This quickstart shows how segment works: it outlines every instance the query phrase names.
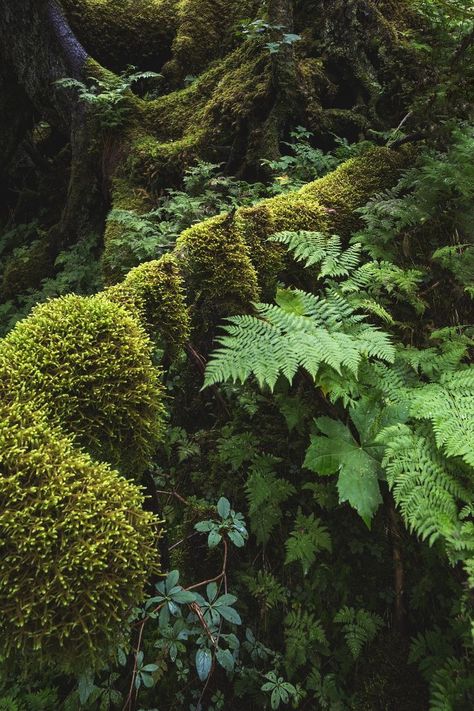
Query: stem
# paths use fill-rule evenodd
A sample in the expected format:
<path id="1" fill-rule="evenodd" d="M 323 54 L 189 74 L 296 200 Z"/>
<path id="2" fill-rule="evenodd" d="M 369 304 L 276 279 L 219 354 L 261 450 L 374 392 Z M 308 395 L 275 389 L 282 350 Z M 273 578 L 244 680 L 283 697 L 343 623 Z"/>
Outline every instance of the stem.
<path id="1" fill-rule="evenodd" d="M 401 637 L 406 636 L 406 611 L 404 601 L 404 571 L 402 541 L 402 531 L 399 514 L 396 510 L 392 496 L 388 498 L 388 510 L 392 543 L 393 567 L 395 600 L 394 607 L 394 628 L 397 634 Z"/>

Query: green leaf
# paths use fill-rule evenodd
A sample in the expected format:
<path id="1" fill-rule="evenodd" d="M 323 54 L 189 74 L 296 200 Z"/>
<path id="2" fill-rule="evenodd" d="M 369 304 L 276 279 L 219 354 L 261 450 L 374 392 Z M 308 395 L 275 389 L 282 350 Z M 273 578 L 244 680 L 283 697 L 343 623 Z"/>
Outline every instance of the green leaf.
<path id="1" fill-rule="evenodd" d="M 212 529 L 215 525 L 212 521 L 208 520 L 204 521 L 202 521 L 197 523 L 194 527 L 196 531 L 201 532 L 208 532 L 212 530 Z"/>
<path id="2" fill-rule="evenodd" d="M 233 624 L 240 625 L 242 622 L 241 618 L 237 611 L 231 607 L 225 606 L 218 606 L 218 612 L 224 619 Z"/>
<path id="3" fill-rule="evenodd" d="M 90 671 L 88 671 L 79 677 L 78 686 L 79 697 L 81 704 L 85 704 L 89 698 L 93 691 L 95 687 L 94 680 L 94 674 Z"/>
<path id="4" fill-rule="evenodd" d="M 272 709 L 276 709 L 279 707 L 281 698 L 280 695 L 280 691 L 279 687 L 275 687 L 272 692 L 271 697 L 271 707 Z"/>
<path id="5" fill-rule="evenodd" d="M 230 673 L 234 670 L 234 658 L 232 654 L 228 649 L 224 650 L 219 649 L 216 654 L 216 658 L 218 662 L 226 671 Z"/>
<path id="6" fill-rule="evenodd" d="M 378 478 L 382 472 L 379 459 L 382 452 L 381 447 L 370 442 L 360 446 L 354 439 L 348 427 L 339 421 L 324 417 L 315 421 L 317 428 L 327 436 L 312 436 L 310 445 L 307 451 L 304 463 L 305 467 L 322 475 L 334 474 L 339 471 L 338 485 L 339 499 L 341 503 L 347 501 L 359 514 L 368 526 L 374 514 L 382 500 L 379 487 Z"/>
<path id="7" fill-rule="evenodd" d="M 174 587 L 176 586 L 179 580 L 179 572 L 178 570 L 174 570 L 170 572 L 169 572 L 166 579 L 166 587 L 167 591 L 169 591 Z"/>
<path id="8" fill-rule="evenodd" d="M 206 593 L 208 600 L 212 603 L 215 599 L 217 595 L 218 589 L 217 584 L 214 582 L 210 582 L 206 587 Z"/>
<path id="9" fill-rule="evenodd" d="M 195 601 L 195 594 L 190 591 L 181 590 L 173 595 L 173 601 L 181 604 L 190 603 Z"/>
<path id="10" fill-rule="evenodd" d="M 215 547 L 219 544 L 222 539 L 222 537 L 220 533 L 219 533 L 217 529 L 213 529 L 215 530 L 211 530 L 208 536 L 208 547 L 211 549 Z"/>
<path id="11" fill-rule="evenodd" d="M 230 513 L 231 506 L 230 508 L 230 503 L 225 497 L 221 497 L 218 502 L 217 505 L 217 510 L 221 518 L 224 519 L 228 518 L 228 517 Z"/>
<path id="12" fill-rule="evenodd" d="M 201 649 L 197 650 L 195 659 L 196 669 L 200 680 L 205 681 L 209 675 L 212 665 L 212 655 L 210 650 L 206 648 Z"/>
<path id="13" fill-rule="evenodd" d="M 143 683 L 145 687 L 149 688 L 153 687 L 155 682 L 153 678 L 150 674 L 146 673 L 141 673 L 140 671 L 140 675 L 142 679 Z"/>
<path id="14" fill-rule="evenodd" d="M 152 673 L 157 671 L 159 667 L 155 664 L 148 664 L 139 669 L 141 670 L 139 671 Z"/>
<path id="15" fill-rule="evenodd" d="M 354 467 L 341 469 L 338 480 L 337 488 L 338 488 L 340 502 L 348 502 L 359 514 L 366 524 L 369 529 L 371 525 L 371 520 L 376 510 L 382 502 L 379 483 L 376 473 L 366 468 L 366 460 L 360 462 L 360 468 Z"/>
<path id="16" fill-rule="evenodd" d="M 241 534 L 237 531 L 232 529 L 228 531 L 228 536 L 231 541 L 235 546 L 239 548 L 244 546 L 245 544 L 245 540 Z"/>

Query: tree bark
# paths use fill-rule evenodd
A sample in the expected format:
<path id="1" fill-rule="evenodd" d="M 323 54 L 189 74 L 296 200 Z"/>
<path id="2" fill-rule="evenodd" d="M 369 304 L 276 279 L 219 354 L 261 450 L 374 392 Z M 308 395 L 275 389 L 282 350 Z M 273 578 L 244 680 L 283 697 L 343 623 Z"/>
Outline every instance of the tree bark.
<path id="1" fill-rule="evenodd" d="M 96 230 L 103 216 L 104 209 L 100 188 L 100 149 L 94 124 L 85 108 L 68 92 L 54 88 L 54 82 L 70 76 L 80 80 L 84 79 L 88 55 L 73 33 L 59 4 L 54 0 L 5 0 L 0 6 L 0 56 L 3 65 L 11 68 L 7 81 L 19 88 L 15 94 L 24 97 L 22 110 L 15 109 L 16 121 L 15 129 L 10 134 L 7 145 L 2 145 L 3 157 L 3 168 L 5 172 L 26 132 L 39 119 L 46 121 L 70 141 L 72 157 L 67 200 L 59 223 L 54 234 L 54 239 L 59 245 L 76 241 Z M 7 125 L 11 112 L 6 105 L 0 116 L 3 125 Z"/>

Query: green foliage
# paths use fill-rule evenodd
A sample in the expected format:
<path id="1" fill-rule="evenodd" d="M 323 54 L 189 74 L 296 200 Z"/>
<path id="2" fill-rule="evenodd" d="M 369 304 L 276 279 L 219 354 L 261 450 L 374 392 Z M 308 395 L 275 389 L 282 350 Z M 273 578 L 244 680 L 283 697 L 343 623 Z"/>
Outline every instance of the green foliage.
<path id="1" fill-rule="evenodd" d="M 70 89 L 76 92 L 80 102 L 88 106 L 98 120 L 102 130 L 107 131 L 115 130 L 122 126 L 127 119 L 131 111 L 132 86 L 141 80 L 161 78 L 161 75 L 154 72 L 134 72 L 135 67 L 130 67 L 125 73 L 118 75 L 104 72 L 102 76 L 90 76 L 87 84 L 76 79 L 70 78 L 61 79 L 55 82 L 56 87 L 63 89 Z"/>
<path id="2" fill-rule="evenodd" d="M 118 260 L 121 245 L 133 253 L 134 257 L 141 263 L 156 258 L 173 247 L 179 235 L 187 228 L 202 221 L 207 218 L 243 205 L 251 205 L 266 194 L 266 188 L 261 184 L 252 184 L 223 174 L 221 165 L 200 161 L 185 171 L 182 190 L 168 189 L 163 197 L 158 198 L 157 204 L 152 210 L 139 214 L 133 210 L 113 208 L 107 219 L 121 226 L 120 238 L 115 240 L 115 248 Z"/>
<path id="3" fill-rule="evenodd" d="M 370 440 L 369 420 L 365 420 L 364 416 L 371 417 L 370 408 L 359 406 L 352 414 L 353 418 L 361 427 L 360 442 L 355 440 L 349 428 L 340 422 L 326 417 L 318 418 L 315 422 L 318 431 L 323 435 L 313 436 L 305 458 L 304 466 L 320 475 L 330 475 L 338 473 L 338 484 L 339 502 L 347 501 L 359 514 L 368 526 L 382 501 L 378 480 L 382 473 L 380 464 L 381 456 L 381 447 Z M 363 417 L 355 417 L 362 410 Z M 365 439 L 369 433 L 369 440 Z"/>
<path id="4" fill-rule="evenodd" d="M 264 677 L 267 681 L 262 685 L 261 689 L 269 694 L 270 694 L 271 706 L 272 709 L 278 709 L 281 703 L 286 704 L 290 701 L 291 698 L 296 696 L 296 688 L 290 683 L 284 681 L 283 677 L 279 677 L 273 672 L 268 672 Z"/>
<path id="5" fill-rule="evenodd" d="M 200 532 L 208 532 L 208 544 L 209 548 L 213 548 L 220 543 L 225 536 L 237 547 L 243 547 L 248 535 L 242 515 L 232 510 L 228 501 L 225 497 L 221 497 L 218 502 L 217 506 L 217 510 L 220 520 L 208 520 L 197 523 L 195 529 Z"/>
<path id="6" fill-rule="evenodd" d="M 278 460 L 268 455 L 256 457 L 249 470 L 249 474 L 245 485 L 245 489 L 248 502 L 248 508 L 251 531 L 256 537 L 258 543 L 265 544 L 270 540 L 270 536 L 273 530 L 279 523 L 283 515 L 282 506 L 295 491 L 295 487 L 287 480 L 277 477 L 273 470 Z"/>
<path id="7" fill-rule="evenodd" d="M 316 619 L 314 614 L 298 608 L 289 612 L 286 617 L 284 625 L 285 639 L 285 664 L 291 679 L 298 669 L 307 664 L 308 658 L 313 658 L 319 652 L 328 650 L 328 642 L 325 631 L 320 620 Z"/>
<path id="8" fill-rule="evenodd" d="M 366 324 L 336 284 L 329 283 L 322 297 L 294 289 L 277 289 L 276 305 L 254 304 L 257 316 L 246 315 L 229 318 L 231 325 L 223 327 L 227 334 L 216 339 L 221 347 L 214 352 L 206 370 L 205 386 L 228 380 L 244 382 L 250 375 L 254 375 L 261 387 L 267 385 L 272 391 L 281 374 L 291 383 L 299 368 L 304 368 L 316 382 L 329 371 L 334 370 L 337 374 L 357 378 L 359 366 L 364 359 L 375 358 L 391 362 L 394 358 L 394 350 L 386 334 L 370 324 Z M 309 253 L 314 249 L 315 256 L 311 263 L 324 261 L 324 269 L 329 271 L 329 277 L 345 273 L 356 258 L 342 251 L 329 239 L 327 249 L 321 247 L 319 235 L 305 249 Z M 284 233 L 278 239 L 294 241 L 294 237 Z"/>
<path id="9" fill-rule="evenodd" d="M 270 37 L 270 41 L 265 42 L 265 47 L 270 54 L 277 54 L 285 46 L 290 46 L 301 39 L 300 35 L 286 31 L 284 25 L 278 24 L 272 24 L 262 19 L 258 19 L 250 21 L 246 21 L 241 24 L 239 35 L 247 39 L 253 40 Z"/>
<path id="10" fill-rule="evenodd" d="M 379 615 L 375 614 L 363 609 L 356 609 L 345 606 L 334 616 L 334 623 L 343 625 L 343 630 L 346 642 L 352 655 L 355 659 L 359 657 L 363 647 L 374 639 L 383 624 L 383 622 Z"/>
<path id="11" fill-rule="evenodd" d="M 100 266 L 96 258 L 98 235 L 90 235 L 69 248 L 59 253 L 54 264 L 56 272 L 54 276 L 42 279 L 40 287 L 36 289 L 30 288 L 26 293 L 18 293 L 12 298 L 0 304 L 0 335 L 5 335 L 15 324 L 18 320 L 25 317 L 36 304 L 44 302 L 48 299 L 73 293 L 86 296 L 97 292 L 101 288 Z"/>
<path id="12" fill-rule="evenodd" d="M 315 518 L 314 513 L 307 516 L 298 510 L 295 520 L 294 527 L 286 543 L 286 551 L 285 564 L 289 564 L 293 562 L 300 562 L 303 570 L 303 574 L 307 575 L 311 566 L 315 562 L 317 553 L 321 551 L 326 551 L 331 552 L 332 548 L 331 537 L 327 529 L 319 519 Z"/>

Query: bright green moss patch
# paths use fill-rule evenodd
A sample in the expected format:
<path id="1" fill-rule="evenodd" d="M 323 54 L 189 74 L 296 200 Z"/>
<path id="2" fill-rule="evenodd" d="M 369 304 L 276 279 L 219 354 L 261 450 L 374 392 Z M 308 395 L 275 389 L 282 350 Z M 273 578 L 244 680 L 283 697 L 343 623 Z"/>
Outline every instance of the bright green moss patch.
<path id="1" fill-rule="evenodd" d="M 73 445 L 73 441 L 52 426 L 46 409 L 38 413 L 38 403 L 9 403 L 4 400 L 0 405 L 0 609 L 0 655 L 15 656 L 15 664 L 18 669 L 18 653 L 26 664 L 46 663 L 56 670 L 75 671 L 104 663 L 123 639 L 124 623 L 130 608 L 142 599 L 145 582 L 152 571 L 157 569 L 158 520 L 142 510 L 143 497 L 138 487 L 124 479 L 105 464 L 99 464 Z"/>
<path id="2" fill-rule="evenodd" d="M 395 182 L 400 170 L 407 165 L 407 156 L 405 152 L 398 152 L 385 148 L 375 148 L 369 150 L 361 156 L 347 161 L 341 165 L 334 171 L 320 179 L 308 184 L 300 190 L 300 194 L 303 199 L 317 199 L 330 213 L 331 228 L 333 232 L 348 236 L 358 223 L 354 210 L 365 204 L 372 195 L 387 188 Z"/>
<path id="3" fill-rule="evenodd" d="M 226 314 L 237 313 L 247 308 L 249 303 L 258 297 L 257 275 L 251 261 L 248 246 L 232 229 L 232 217 L 224 214 L 209 219 L 183 232 L 176 245 L 176 254 L 181 266 L 189 299 L 193 307 L 194 320 L 206 321 L 211 315 L 217 318 Z"/>
<path id="4" fill-rule="evenodd" d="M 143 329 L 126 309 L 99 297 L 81 297 L 70 295 L 37 306 L 29 317 L 20 322 L 0 344 L 0 399 L 14 400 L 19 403 L 34 401 L 37 408 L 45 407 L 51 422 L 73 435 L 93 455 L 119 468 L 122 473 L 137 477 L 143 472 L 161 434 L 163 410 L 162 391 L 157 372 L 151 362 L 149 340 Z"/>
<path id="5" fill-rule="evenodd" d="M 183 280 L 175 258 L 171 253 L 163 256 L 160 260 L 145 263 L 131 270 L 124 281 L 106 290 L 102 295 L 107 299 L 137 311 L 141 322 L 145 324 L 148 331 L 159 337 L 164 343 L 167 350 L 174 350 L 185 343 L 189 336 L 189 317 L 185 301 Z"/>

